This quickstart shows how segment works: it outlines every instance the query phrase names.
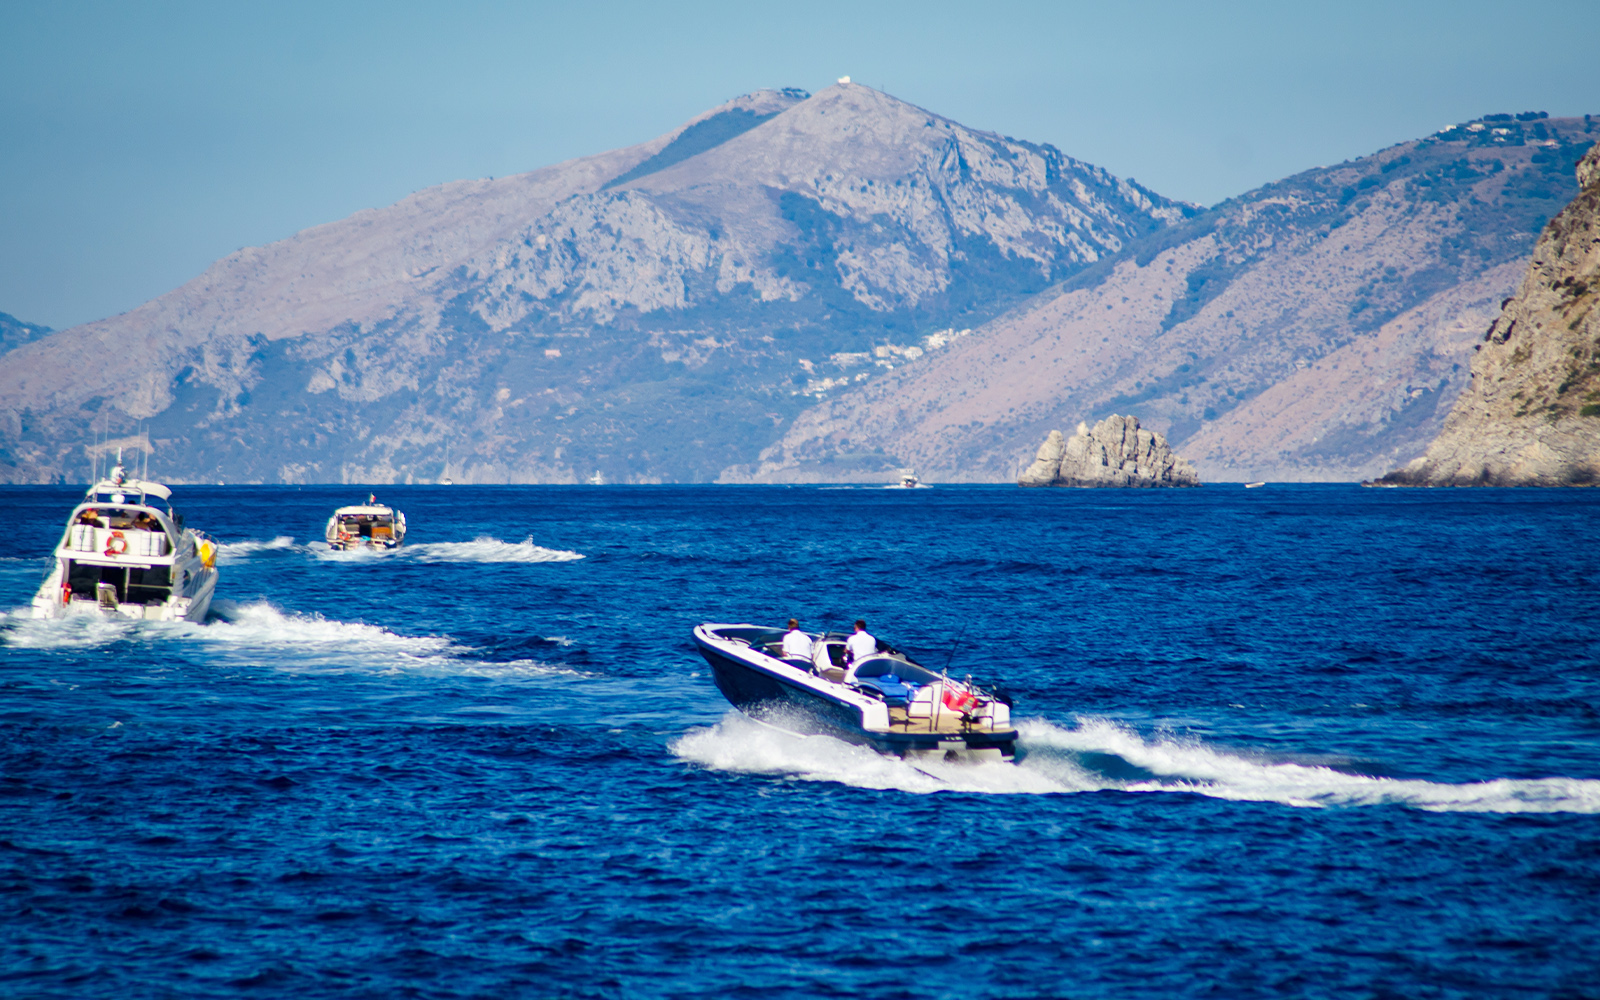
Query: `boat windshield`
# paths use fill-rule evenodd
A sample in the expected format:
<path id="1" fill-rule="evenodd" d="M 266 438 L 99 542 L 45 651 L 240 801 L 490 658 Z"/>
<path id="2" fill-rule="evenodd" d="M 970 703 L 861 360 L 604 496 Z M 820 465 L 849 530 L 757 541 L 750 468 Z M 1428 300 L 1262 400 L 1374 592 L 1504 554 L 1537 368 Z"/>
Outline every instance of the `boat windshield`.
<path id="1" fill-rule="evenodd" d="M 876 656 L 867 658 L 855 666 L 854 675 L 857 679 L 872 678 L 892 675 L 897 677 L 902 681 L 921 685 L 931 683 L 940 679 L 939 675 L 926 668 L 899 657 Z"/>
<path id="2" fill-rule="evenodd" d="M 144 530 L 166 532 L 166 528 L 161 522 L 160 513 L 152 508 L 108 504 L 85 506 L 76 511 L 72 518 L 73 523 L 117 530 Z"/>

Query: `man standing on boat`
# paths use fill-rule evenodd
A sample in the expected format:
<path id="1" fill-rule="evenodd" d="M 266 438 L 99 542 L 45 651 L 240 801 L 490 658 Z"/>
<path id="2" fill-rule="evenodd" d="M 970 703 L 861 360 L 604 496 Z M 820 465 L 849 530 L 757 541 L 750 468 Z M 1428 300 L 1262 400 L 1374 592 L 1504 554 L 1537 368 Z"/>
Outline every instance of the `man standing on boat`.
<path id="1" fill-rule="evenodd" d="M 812 646 L 810 638 L 799 629 L 799 622 L 791 617 L 788 621 L 788 629 L 783 638 L 782 645 L 782 651 L 785 658 L 794 657 L 809 660 L 812 654 Z"/>
<path id="2" fill-rule="evenodd" d="M 866 624 L 865 620 L 857 619 L 854 624 L 854 633 L 846 642 L 846 646 L 849 653 L 849 659 L 852 664 L 857 663 L 877 652 L 877 640 L 866 629 Z"/>

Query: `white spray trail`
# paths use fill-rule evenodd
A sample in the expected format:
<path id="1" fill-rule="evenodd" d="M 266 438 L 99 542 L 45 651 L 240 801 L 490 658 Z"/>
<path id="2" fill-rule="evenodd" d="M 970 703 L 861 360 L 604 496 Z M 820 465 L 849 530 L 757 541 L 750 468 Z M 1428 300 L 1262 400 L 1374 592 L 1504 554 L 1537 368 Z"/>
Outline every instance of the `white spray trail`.
<path id="1" fill-rule="evenodd" d="M 238 603 L 222 600 L 213 603 L 213 616 L 207 623 L 136 621 L 88 613 L 57 619 L 8 621 L 0 642 L 13 648 L 81 648 L 171 644 L 208 649 L 208 662 L 257 666 L 270 665 L 273 670 L 310 673 L 342 672 L 510 678 L 521 676 L 582 675 L 573 670 L 528 659 L 493 661 L 479 659 L 475 650 L 441 635 L 405 636 L 374 625 L 329 619 L 319 614 L 286 613 L 266 602 Z M 139 652 L 140 658 L 159 660 L 159 651 L 146 649 Z"/>
<path id="2" fill-rule="evenodd" d="M 1021 763 L 1015 764 L 901 760 L 827 737 L 804 737 L 762 725 L 734 711 L 713 727 L 691 731 L 670 746 L 680 758 L 706 767 L 733 772 L 782 775 L 797 780 L 824 781 L 914 793 L 1055 794 L 1109 790 L 1133 793 L 1189 793 L 1236 801 L 1272 802 L 1295 807 L 1338 807 L 1396 805 L 1431 811 L 1516 813 L 1527 812 L 1600 813 L 1600 780 L 1579 778 L 1498 779 L 1460 784 L 1357 775 L 1321 765 L 1269 761 L 1187 740 L 1167 737 L 1149 738 L 1107 719 L 1082 719 L 1074 729 L 1030 719 L 1019 726 Z M 1098 770 L 1089 762 L 1096 754 L 1114 756 L 1149 777 L 1121 780 Z"/>

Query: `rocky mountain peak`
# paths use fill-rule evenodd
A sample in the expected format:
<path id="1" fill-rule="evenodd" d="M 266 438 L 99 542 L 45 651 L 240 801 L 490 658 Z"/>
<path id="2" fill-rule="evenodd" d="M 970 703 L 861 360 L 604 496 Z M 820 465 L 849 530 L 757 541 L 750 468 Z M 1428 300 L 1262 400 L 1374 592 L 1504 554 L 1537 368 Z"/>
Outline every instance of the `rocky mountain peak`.
<path id="1" fill-rule="evenodd" d="M 571 481 L 600 469 L 609 481 L 694 481 L 751 461 L 818 391 L 865 378 L 898 360 L 919 354 L 1193 211 L 1047 147 L 972 129 L 854 83 L 821 91 L 762 90 L 722 104 L 645 143 L 507 178 L 453 182 L 219 261 L 193 282 L 124 315 L 56 334 L 7 354 L 0 381 L 0 475 L 26 481 L 63 475 L 95 425 L 144 422 L 166 453 L 170 478 L 291 481 L 430 479 L 449 474 L 456 482 Z M 84 374 L 70 360 L 86 352 L 110 361 Z"/>

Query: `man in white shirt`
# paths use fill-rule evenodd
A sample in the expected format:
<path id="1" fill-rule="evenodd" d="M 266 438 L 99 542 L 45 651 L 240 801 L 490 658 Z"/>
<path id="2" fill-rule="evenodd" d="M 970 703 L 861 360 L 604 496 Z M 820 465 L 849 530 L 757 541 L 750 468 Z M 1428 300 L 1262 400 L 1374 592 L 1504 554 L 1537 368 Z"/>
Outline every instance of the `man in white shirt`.
<path id="1" fill-rule="evenodd" d="M 850 662 L 855 665 L 877 652 L 877 641 L 874 636 L 867 632 L 865 621 L 857 619 L 854 624 L 854 633 L 846 642 Z"/>
<path id="2" fill-rule="evenodd" d="M 799 622 L 791 617 L 788 622 L 788 630 L 783 637 L 782 646 L 782 653 L 785 658 L 798 658 L 808 660 L 812 657 L 812 644 L 810 638 L 799 629 Z"/>

